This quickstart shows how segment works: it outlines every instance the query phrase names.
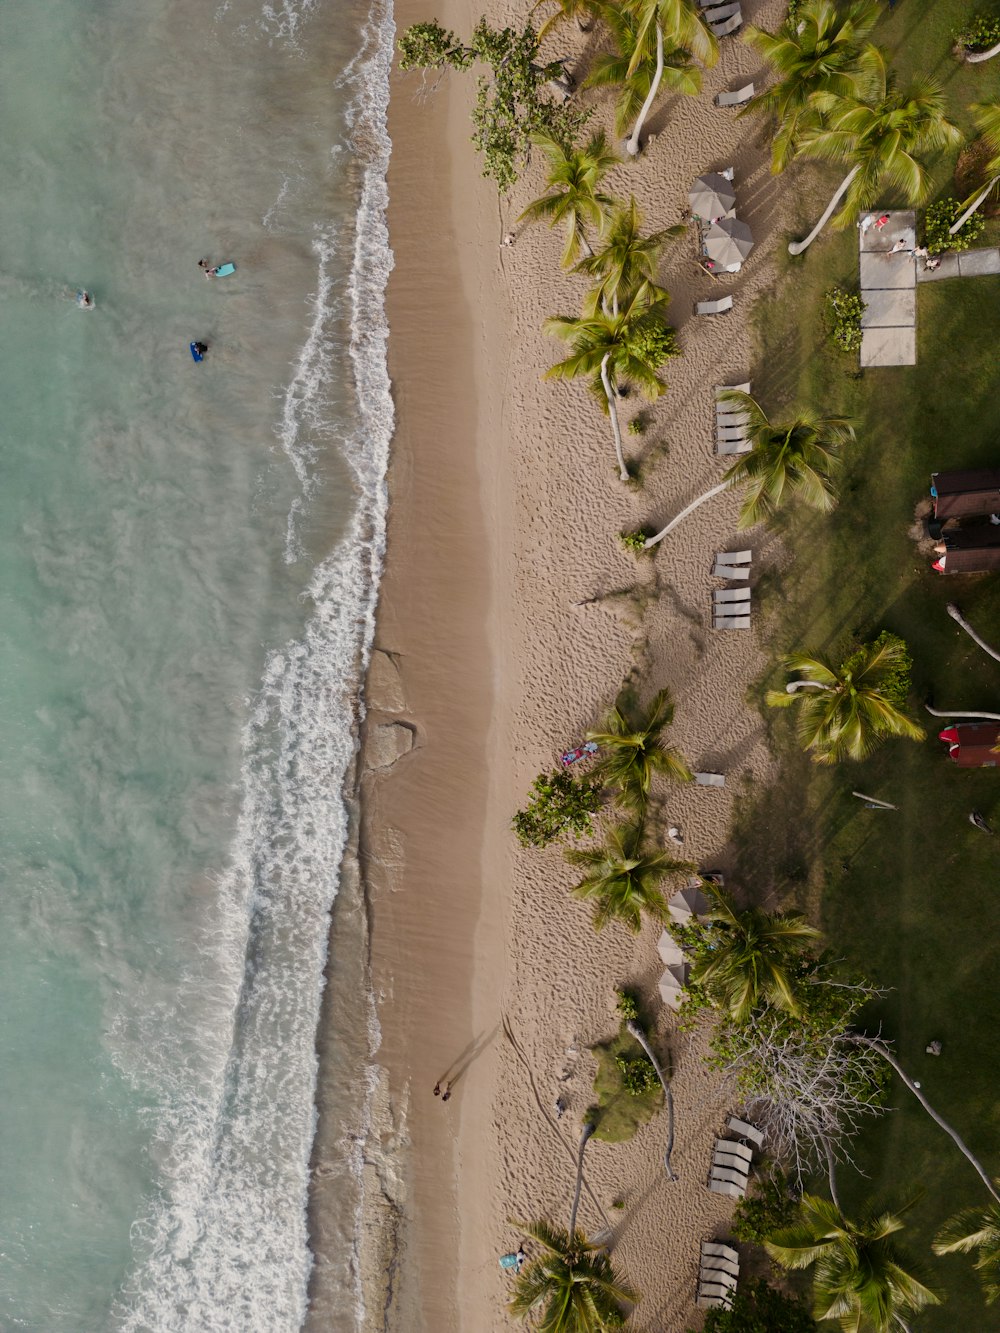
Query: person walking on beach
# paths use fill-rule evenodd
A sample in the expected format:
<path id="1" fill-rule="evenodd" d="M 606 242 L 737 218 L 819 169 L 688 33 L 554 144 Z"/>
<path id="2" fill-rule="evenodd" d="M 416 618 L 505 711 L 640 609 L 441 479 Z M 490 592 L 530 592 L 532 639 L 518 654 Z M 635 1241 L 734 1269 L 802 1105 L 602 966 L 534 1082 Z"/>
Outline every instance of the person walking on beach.
<path id="1" fill-rule="evenodd" d="M 449 1082 L 446 1086 L 441 1096 L 442 1103 L 445 1102 L 450 1098 L 451 1094 L 451 1083 Z"/>
<path id="2" fill-rule="evenodd" d="M 436 1097 L 441 1094 L 441 1085 L 439 1080 L 435 1085 L 433 1091 L 433 1095 Z"/>

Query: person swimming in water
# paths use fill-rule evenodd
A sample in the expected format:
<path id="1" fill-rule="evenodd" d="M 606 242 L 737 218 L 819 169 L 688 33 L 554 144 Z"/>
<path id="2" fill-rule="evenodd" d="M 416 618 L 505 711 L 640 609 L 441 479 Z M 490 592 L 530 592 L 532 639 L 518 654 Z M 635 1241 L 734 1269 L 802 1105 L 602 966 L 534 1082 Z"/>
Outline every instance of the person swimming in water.
<path id="1" fill-rule="evenodd" d="M 210 259 L 204 258 L 198 261 L 198 265 L 203 271 L 207 279 L 217 275 L 217 268 L 211 265 Z"/>
<path id="2" fill-rule="evenodd" d="M 82 309 L 88 310 L 93 309 L 95 303 L 93 298 L 89 292 L 81 289 L 77 293 L 76 299 L 78 306 Z"/>

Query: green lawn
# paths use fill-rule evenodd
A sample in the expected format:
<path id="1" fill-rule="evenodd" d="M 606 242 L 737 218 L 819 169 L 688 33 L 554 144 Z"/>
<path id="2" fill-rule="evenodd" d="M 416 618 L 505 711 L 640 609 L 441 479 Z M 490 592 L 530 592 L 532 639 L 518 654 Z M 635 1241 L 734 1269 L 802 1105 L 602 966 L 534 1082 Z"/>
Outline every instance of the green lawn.
<path id="1" fill-rule="evenodd" d="M 939 577 L 917 553 L 908 531 L 932 470 L 1000 463 L 1000 277 L 959 280 L 919 289 L 917 367 L 857 373 L 857 362 L 824 344 L 820 314 L 823 292 L 836 283 L 857 287 L 857 233 L 852 230 L 824 235 L 801 260 L 787 260 L 784 282 L 756 312 L 760 349 L 753 387 L 768 411 L 778 416 L 794 403 L 858 418 L 860 439 L 843 476 L 840 507 L 828 518 L 801 513 L 790 519 L 783 535 L 794 558 L 783 573 L 764 576 L 760 600 L 774 660 L 795 648 L 845 654 L 853 638 L 871 638 L 884 627 L 905 637 L 914 656 L 915 705 L 1000 711 L 1000 670 L 946 616 L 945 603 L 955 600 L 985 638 L 1000 647 L 1000 577 Z M 747 806 L 737 836 L 742 884 L 762 894 L 778 885 L 819 919 L 834 950 L 892 991 L 870 1016 L 869 1031 L 880 1024 L 934 1105 L 960 1130 L 991 1172 L 1000 1175 L 1000 1076 L 994 1056 L 1000 1007 L 1000 770 L 958 771 L 935 736 L 944 723 L 926 716 L 926 743 L 893 742 L 866 764 L 819 769 L 796 751 L 791 711 L 766 716 L 783 769 L 779 783 Z M 987 1201 L 984 1190 L 968 1164 L 904 1089 L 893 1089 L 893 1111 L 855 1144 L 863 1177 L 844 1170 L 840 1188 L 847 1205 L 873 1193 L 901 1202 L 921 1195 L 910 1216 L 912 1246 L 947 1292 L 947 1304 L 916 1321 L 927 1333 L 1000 1326 L 1000 1315 L 984 1311 L 968 1259 L 933 1260 L 927 1245 L 936 1227 L 956 1208 Z M 968 129 L 967 102 L 1000 96 L 1000 58 L 979 69 L 958 66 L 950 56 L 951 30 L 975 5 L 901 0 L 876 34 L 901 72 L 933 73 L 946 84 L 953 118 Z M 849 794 L 856 788 L 899 805 L 898 812 L 871 812 Z M 955 156 L 935 165 L 935 189 L 947 194 Z M 967 822 L 975 807 L 999 830 L 993 839 Z M 753 701 L 786 678 L 777 670 L 750 689 Z M 944 1042 L 939 1060 L 923 1053 L 933 1037 Z"/>

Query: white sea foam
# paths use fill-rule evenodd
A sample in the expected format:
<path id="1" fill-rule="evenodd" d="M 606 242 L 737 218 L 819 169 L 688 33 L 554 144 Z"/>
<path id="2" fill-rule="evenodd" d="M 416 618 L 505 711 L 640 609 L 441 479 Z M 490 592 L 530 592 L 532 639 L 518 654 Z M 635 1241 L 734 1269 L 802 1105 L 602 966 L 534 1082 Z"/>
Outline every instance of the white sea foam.
<path id="1" fill-rule="evenodd" d="M 394 27 L 389 13 L 373 16 L 349 76 L 357 90 L 351 109 L 352 148 L 364 171 L 350 285 L 350 359 L 357 395 L 359 429 L 340 444 L 355 479 L 358 501 L 350 527 L 334 552 L 316 567 L 305 592 L 313 609 L 302 639 L 271 655 L 245 731 L 241 810 L 230 864 L 215 886 L 214 924 L 188 977 L 178 978 L 179 1012 L 159 1027 L 152 1013 L 144 1067 L 132 1071 L 142 1085 L 161 1091 L 155 1136 L 163 1190 L 134 1231 L 136 1264 L 115 1311 L 118 1327 L 131 1333 L 283 1332 L 301 1327 L 311 1266 L 305 1224 L 310 1154 L 315 1126 L 315 1034 L 323 986 L 329 915 L 349 827 L 342 786 L 355 757 L 361 710 L 359 687 L 373 640 L 377 588 L 384 554 L 387 462 L 394 417 L 385 354 L 384 288 L 392 263 L 385 220 L 388 152 L 385 116 Z M 331 263 L 336 238 L 321 232 L 314 241 L 318 264 L 310 327 L 283 403 L 278 437 L 299 478 L 304 506 L 315 496 L 316 438 L 329 436 L 322 410 L 337 351 L 332 331 L 335 293 Z M 310 5 L 285 2 L 280 14 L 265 10 L 294 37 L 296 20 Z M 374 1080 L 362 1071 L 363 1129 Z M 300 555 L 292 515 L 286 558 Z M 373 1008 L 369 1012 L 372 1050 L 379 1040 Z M 177 1035 L 166 1052 L 161 1039 L 168 1028 Z M 360 1291 L 350 1296 L 361 1318 Z"/>

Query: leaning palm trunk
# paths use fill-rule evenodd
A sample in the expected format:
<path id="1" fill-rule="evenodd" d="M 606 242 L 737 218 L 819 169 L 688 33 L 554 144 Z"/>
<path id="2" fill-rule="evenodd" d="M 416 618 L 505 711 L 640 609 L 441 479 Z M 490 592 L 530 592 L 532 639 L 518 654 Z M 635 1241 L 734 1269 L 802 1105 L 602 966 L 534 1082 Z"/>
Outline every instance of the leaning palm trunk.
<path id="1" fill-rule="evenodd" d="M 949 615 L 974 641 L 983 651 L 996 660 L 1000 662 L 1000 654 L 989 645 L 982 638 L 963 617 L 959 608 L 953 603 L 949 603 L 946 608 Z"/>
<path id="2" fill-rule="evenodd" d="M 1000 1203 L 1000 1194 L 987 1172 L 956 1131 L 937 1113 L 924 1096 L 922 1092 L 901 1067 L 887 1047 L 879 1040 L 858 1034 L 849 1034 L 848 1039 L 876 1051 L 892 1068 L 938 1126 L 946 1132 L 973 1167 L 982 1180 L 991 1196 L 996 1202 Z"/>
<path id="3" fill-rule="evenodd" d="M 967 53 L 964 60 L 968 63 L 982 63 L 988 61 L 1000 53 L 1000 44 L 996 44 L 984 52 L 972 53 Z"/>
<path id="4" fill-rule="evenodd" d="M 684 509 L 659 532 L 654 536 L 646 540 L 643 549 L 647 550 L 653 547 L 666 537 L 683 519 L 705 502 L 729 488 L 729 482 L 723 482 L 704 493 Z"/>
<path id="5" fill-rule="evenodd" d="M 656 70 L 649 91 L 636 120 L 632 133 L 626 143 L 626 150 L 630 156 L 637 156 L 640 150 L 640 136 L 642 127 L 650 109 L 657 95 L 664 70 L 664 48 L 662 24 L 656 23 Z"/>
<path id="6" fill-rule="evenodd" d="M 653 1067 L 663 1088 L 668 1116 L 668 1136 L 664 1156 L 664 1166 L 669 1181 L 676 1181 L 677 1177 L 672 1168 L 671 1157 L 674 1144 L 674 1108 L 670 1085 L 642 1029 L 632 1020 L 627 1020 L 626 1027 L 630 1034 L 639 1042 Z"/>
<path id="7" fill-rule="evenodd" d="M 577 1215 L 581 1194 L 583 1178 L 583 1166 L 585 1149 L 588 1141 L 595 1131 L 597 1126 L 595 1122 L 589 1121 L 584 1124 L 579 1145 L 575 1191 L 571 1211 L 569 1227 L 569 1234 L 571 1238 L 575 1235 Z"/>
<path id="8" fill-rule="evenodd" d="M 624 458 L 621 432 L 615 399 L 615 394 L 608 371 L 610 352 L 605 354 L 601 364 L 601 378 L 607 399 L 609 414 L 612 425 L 615 446 L 616 456 L 620 471 L 620 480 L 624 482 L 629 480 L 629 472 Z"/>
<path id="9" fill-rule="evenodd" d="M 935 709 L 925 703 L 925 709 L 934 716 L 944 718 L 976 718 L 1000 721 L 1000 714 L 991 712 L 973 711 L 968 710 L 958 711 L 943 711 Z"/>
<path id="10" fill-rule="evenodd" d="M 949 234 L 953 235 L 960 230 L 986 199 L 1000 180 L 1000 176 L 995 176 L 967 209 L 962 214 L 959 218 L 949 229 Z"/>
<path id="11" fill-rule="evenodd" d="M 797 255 L 805 251 L 817 237 L 827 223 L 856 176 L 861 169 L 860 163 L 854 167 L 842 181 L 823 214 L 812 231 L 804 241 L 791 242 L 788 247 L 788 252 L 793 255 Z"/>

